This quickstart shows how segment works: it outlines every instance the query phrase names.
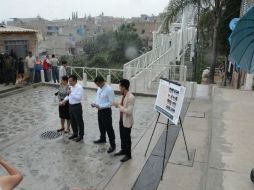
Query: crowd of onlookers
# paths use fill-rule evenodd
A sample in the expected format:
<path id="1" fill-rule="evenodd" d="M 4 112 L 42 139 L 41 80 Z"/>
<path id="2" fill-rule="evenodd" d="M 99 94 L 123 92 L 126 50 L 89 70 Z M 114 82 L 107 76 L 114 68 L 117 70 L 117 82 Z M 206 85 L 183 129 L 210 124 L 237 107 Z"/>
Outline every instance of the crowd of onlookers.
<path id="1" fill-rule="evenodd" d="M 43 71 L 45 82 L 48 82 L 52 80 L 55 82 L 53 83 L 59 82 L 59 79 L 61 74 L 58 68 L 59 62 L 59 61 L 55 56 L 53 53 L 50 57 L 50 55 L 46 55 L 41 57 L 37 56 L 34 56 L 30 51 L 27 56 L 28 57 L 22 58 L 23 57 L 18 58 L 15 53 L 15 52 L 11 50 L 12 51 L 8 54 L 9 53 L 4 53 L 0 54 L 0 84 L 5 84 L 5 85 L 22 83 L 23 82 L 27 82 L 28 84 L 41 82 L 42 72 L 40 71 Z"/>

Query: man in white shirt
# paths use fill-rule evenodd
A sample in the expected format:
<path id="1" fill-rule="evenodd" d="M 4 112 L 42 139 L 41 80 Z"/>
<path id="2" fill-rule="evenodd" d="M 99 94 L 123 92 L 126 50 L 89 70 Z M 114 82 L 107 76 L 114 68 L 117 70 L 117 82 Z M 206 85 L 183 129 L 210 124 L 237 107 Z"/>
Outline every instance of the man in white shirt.
<path id="1" fill-rule="evenodd" d="M 73 139 L 74 141 L 78 142 L 82 140 L 84 135 L 84 125 L 82 113 L 82 107 L 81 103 L 84 92 L 84 90 L 82 86 L 77 82 L 77 76 L 75 75 L 70 75 L 69 78 L 70 90 L 69 95 L 65 97 L 61 104 L 65 104 L 66 101 L 69 101 L 69 110 L 71 122 L 71 126 L 73 131 L 73 135 L 69 137 L 69 139 Z"/>
<path id="2" fill-rule="evenodd" d="M 59 81 L 61 81 L 63 76 L 66 76 L 66 73 L 67 61 L 63 60 L 65 61 L 62 61 L 62 64 L 59 70 Z"/>
<path id="3" fill-rule="evenodd" d="M 114 130 L 112 124 L 112 113 L 111 106 L 114 99 L 114 92 L 112 88 L 107 84 L 106 84 L 104 79 L 100 76 L 97 76 L 94 81 L 97 86 L 99 87 L 97 91 L 96 98 L 96 103 L 95 103 L 90 106 L 97 108 L 98 110 L 98 121 L 100 133 L 100 138 L 93 143 L 97 144 L 102 143 L 106 143 L 106 132 L 108 136 L 110 144 L 111 145 L 107 152 L 111 153 L 116 150 L 114 149 L 116 148 L 115 141 L 115 135 Z"/>
<path id="4" fill-rule="evenodd" d="M 36 60 L 34 56 L 32 56 L 32 52 L 30 50 L 29 53 L 25 60 L 27 68 L 28 68 L 29 78 L 29 82 L 32 83 L 34 82 L 34 69 L 36 62 Z"/>
<path id="5" fill-rule="evenodd" d="M 54 83 L 59 82 L 58 72 L 58 68 L 59 60 L 54 56 L 56 55 L 52 54 L 52 58 L 50 59 L 50 63 L 52 67 L 52 75 Z"/>

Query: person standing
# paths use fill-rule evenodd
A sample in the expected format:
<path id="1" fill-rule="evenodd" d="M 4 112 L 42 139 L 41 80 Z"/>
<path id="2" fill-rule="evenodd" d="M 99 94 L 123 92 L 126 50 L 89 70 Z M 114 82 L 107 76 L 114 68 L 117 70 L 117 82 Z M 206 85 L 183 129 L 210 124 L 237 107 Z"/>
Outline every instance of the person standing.
<path id="1" fill-rule="evenodd" d="M 29 53 L 25 60 L 27 68 L 28 68 L 29 78 L 29 83 L 33 83 L 34 81 L 34 69 L 36 61 L 35 57 L 31 55 L 33 54 L 32 53 L 30 50 Z"/>
<path id="2" fill-rule="evenodd" d="M 133 125 L 133 111 L 135 100 L 134 95 L 130 92 L 129 91 L 130 82 L 126 79 L 122 79 L 119 83 L 119 88 L 122 95 L 122 97 L 121 102 L 113 102 L 113 104 L 112 105 L 119 109 L 120 113 L 119 129 L 120 133 L 121 145 L 121 150 L 113 155 L 117 156 L 126 155 L 121 159 L 121 163 L 127 161 L 132 158 L 131 153 L 131 129 Z"/>
<path id="3" fill-rule="evenodd" d="M 49 62 L 49 57 L 47 54 L 43 61 L 43 68 L 44 72 L 45 82 L 49 82 L 49 65 L 50 67 Z"/>
<path id="4" fill-rule="evenodd" d="M 34 82 L 37 83 L 41 82 L 41 74 L 42 66 L 40 58 L 37 56 L 36 59 L 35 69 L 35 73 Z"/>
<path id="5" fill-rule="evenodd" d="M 54 83 L 59 82 L 58 72 L 58 68 L 59 60 L 54 56 L 56 55 L 52 54 L 52 58 L 50 59 L 50 63 L 52 67 L 52 75 Z"/>
<path id="6" fill-rule="evenodd" d="M 0 190 L 11 190 L 13 189 L 22 181 L 23 177 L 22 173 L 17 169 L 6 161 L 0 156 L 0 166 L 2 166 L 9 174 L 9 176 L 0 176 Z"/>
<path id="7" fill-rule="evenodd" d="M 65 104 L 59 104 L 59 116 L 61 120 L 61 128 L 56 131 L 59 132 L 64 131 L 65 133 L 69 133 L 70 131 L 70 123 L 69 106 L 69 101 L 66 101 Z M 59 89 L 57 93 L 59 100 L 59 102 L 63 101 L 66 96 L 68 96 L 69 87 L 68 82 L 68 78 L 67 76 L 63 76 L 61 80 Z M 65 123 L 65 119 L 67 122 L 67 128 L 66 131 L 64 125 Z"/>
<path id="8" fill-rule="evenodd" d="M 69 78 L 69 82 L 70 86 L 69 95 L 64 98 L 64 99 L 60 104 L 64 105 L 68 100 L 69 102 L 69 111 L 71 122 L 71 126 L 73 131 L 73 135 L 69 137 L 69 139 L 73 139 L 74 141 L 78 142 L 82 140 L 84 135 L 84 125 L 82 113 L 82 106 L 81 102 L 84 92 L 83 88 L 77 81 L 77 76 L 75 75 L 70 75 Z"/>
<path id="9" fill-rule="evenodd" d="M 109 139 L 110 145 L 110 147 L 107 152 L 111 153 L 116 150 L 114 149 L 116 148 L 115 141 L 115 135 L 114 130 L 112 124 L 112 113 L 111 106 L 114 99 L 114 92 L 112 88 L 107 84 L 106 84 L 104 79 L 100 76 L 97 76 L 94 81 L 95 83 L 98 87 L 96 95 L 96 102 L 90 105 L 98 109 L 98 121 L 100 133 L 100 138 L 93 143 L 97 144 L 102 143 L 106 143 L 106 132 L 107 134 Z"/>
<path id="10" fill-rule="evenodd" d="M 6 85 L 5 83 L 6 86 L 9 85 L 9 84 L 11 81 L 14 85 L 15 84 L 15 80 L 16 78 L 14 76 L 15 65 L 14 60 L 12 57 L 7 54 L 5 54 L 4 57 L 4 65 L 5 81 Z"/>
<path id="11" fill-rule="evenodd" d="M 61 81 L 62 77 L 68 75 L 66 73 L 67 61 L 63 60 L 65 61 L 62 61 L 62 65 L 60 66 L 59 73 L 59 81 Z"/>

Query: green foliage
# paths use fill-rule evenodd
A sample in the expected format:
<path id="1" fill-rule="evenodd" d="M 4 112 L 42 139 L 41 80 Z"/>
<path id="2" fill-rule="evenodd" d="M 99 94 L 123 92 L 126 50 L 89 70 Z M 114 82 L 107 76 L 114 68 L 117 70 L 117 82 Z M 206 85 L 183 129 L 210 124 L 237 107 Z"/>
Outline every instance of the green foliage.
<path id="1" fill-rule="evenodd" d="M 137 51 L 136 57 L 137 56 L 141 54 L 143 46 L 143 42 L 137 33 L 135 26 L 132 22 L 131 24 L 124 24 L 120 26 L 118 30 L 113 33 L 105 33 L 99 36 L 93 41 L 88 43 L 84 46 L 84 50 L 87 56 L 88 60 L 88 67 L 99 67 L 118 68 L 122 68 L 123 64 L 129 61 L 130 59 L 135 57 L 126 57 L 126 50 L 130 47 L 134 47 Z"/>

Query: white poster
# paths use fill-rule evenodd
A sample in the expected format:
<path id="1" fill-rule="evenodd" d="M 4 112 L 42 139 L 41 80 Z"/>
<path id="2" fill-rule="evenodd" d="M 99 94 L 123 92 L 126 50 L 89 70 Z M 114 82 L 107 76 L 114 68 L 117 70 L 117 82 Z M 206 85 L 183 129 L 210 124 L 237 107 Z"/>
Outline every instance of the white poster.
<path id="1" fill-rule="evenodd" d="M 178 124 L 178 122 L 182 107 L 184 99 L 185 93 L 186 88 L 180 85 L 175 84 L 169 81 L 160 78 L 160 82 L 159 86 L 156 100 L 155 105 L 155 110 L 166 116 L 166 117 L 176 125 Z"/>

